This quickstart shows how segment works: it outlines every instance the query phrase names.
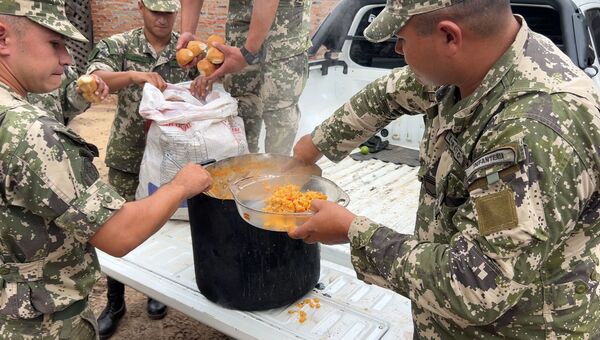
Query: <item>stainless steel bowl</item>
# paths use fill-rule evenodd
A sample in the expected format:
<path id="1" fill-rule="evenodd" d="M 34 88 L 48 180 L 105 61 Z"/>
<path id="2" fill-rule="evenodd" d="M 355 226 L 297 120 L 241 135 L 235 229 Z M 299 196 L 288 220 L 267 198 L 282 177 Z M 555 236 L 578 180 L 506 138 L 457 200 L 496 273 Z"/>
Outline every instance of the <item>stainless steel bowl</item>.
<path id="1" fill-rule="evenodd" d="M 349 196 L 333 182 L 325 178 L 316 175 L 296 174 L 281 174 L 279 175 L 271 175 L 253 176 L 240 179 L 230 184 L 230 189 L 236 203 L 237 209 L 241 217 L 247 222 L 257 228 L 274 231 L 286 232 L 306 222 L 314 213 L 310 211 L 298 213 L 274 213 L 264 211 L 265 203 L 268 198 L 272 195 L 274 190 L 281 186 L 291 184 L 298 185 L 301 192 L 310 191 L 317 191 L 326 195 L 328 201 L 335 202 L 345 207 L 349 202 Z"/>
<path id="2" fill-rule="evenodd" d="M 291 156 L 272 154 L 246 154 L 227 158 L 206 166 L 206 170 L 210 173 L 213 179 L 213 185 L 209 192 L 205 193 L 209 196 L 220 199 L 233 199 L 229 185 L 239 179 L 248 177 L 264 175 L 276 175 L 284 173 L 295 174 L 320 175 L 322 170 L 316 165 L 298 165 Z"/>

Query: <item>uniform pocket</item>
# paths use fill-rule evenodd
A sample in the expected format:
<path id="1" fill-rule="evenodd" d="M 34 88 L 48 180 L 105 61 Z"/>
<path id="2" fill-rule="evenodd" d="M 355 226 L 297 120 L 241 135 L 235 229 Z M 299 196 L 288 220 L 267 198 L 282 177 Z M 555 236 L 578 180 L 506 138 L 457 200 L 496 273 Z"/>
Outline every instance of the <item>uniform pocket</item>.
<path id="1" fill-rule="evenodd" d="M 0 273 L 2 278 L 0 281 L 1 286 L 0 295 L 0 315 L 10 318 L 30 319 L 52 310 L 52 303 L 48 303 L 47 294 L 43 288 L 36 282 L 43 278 L 43 272 L 44 260 L 22 263 L 5 263 L 0 266 Z"/>

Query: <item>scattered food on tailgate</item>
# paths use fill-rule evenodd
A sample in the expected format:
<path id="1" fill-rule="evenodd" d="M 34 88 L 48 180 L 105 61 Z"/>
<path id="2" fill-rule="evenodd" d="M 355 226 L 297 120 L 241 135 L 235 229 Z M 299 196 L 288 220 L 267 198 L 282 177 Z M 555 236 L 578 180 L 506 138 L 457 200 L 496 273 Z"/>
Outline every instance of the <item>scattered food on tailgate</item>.
<path id="1" fill-rule="evenodd" d="M 306 321 L 307 317 L 307 315 L 306 311 L 302 310 L 304 306 L 309 306 L 309 307 L 314 309 L 314 308 L 318 309 L 321 307 L 319 298 L 306 298 L 301 302 L 296 304 L 296 307 L 300 308 L 297 310 L 294 309 L 288 310 L 288 314 L 298 314 L 298 322 L 302 324 Z"/>

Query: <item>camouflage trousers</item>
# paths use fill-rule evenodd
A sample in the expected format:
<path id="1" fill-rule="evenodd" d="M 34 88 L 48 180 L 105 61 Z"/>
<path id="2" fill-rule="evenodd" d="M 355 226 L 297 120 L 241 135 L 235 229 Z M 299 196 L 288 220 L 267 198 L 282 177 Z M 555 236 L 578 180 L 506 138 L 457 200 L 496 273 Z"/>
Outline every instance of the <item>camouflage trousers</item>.
<path id="1" fill-rule="evenodd" d="M 109 168 L 108 177 L 108 181 L 110 185 L 114 187 L 119 194 L 129 202 L 135 200 L 135 195 L 139 182 L 139 175 L 137 174 L 126 172 L 110 167 Z"/>
<path id="2" fill-rule="evenodd" d="M 79 315 L 63 320 L 55 320 L 52 314 L 46 314 L 34 319 L 5 319 L 0 316 L 0 339 L 13 340 L 50 340 L 61 339 L 84 340 L 99 339 L 96 319 L 90 307 L 88 305 Z"/>
<path id="3" fill-rule="evenodd" d="M 308 72 L 308 58 L 306 52 L 289 58 L 265 62 L 248 66 L 242 72 L 227 76 L 224 80 L 224 87 L 234 97 L 238 100 L 238 113 L 243 119 L 250 152 L 259 152 L 259 137 L 264 120 L 265 128 L 265 152 L 289 155 L 297 132 L 300 115 L 298 101 L 306 83 Z"/>

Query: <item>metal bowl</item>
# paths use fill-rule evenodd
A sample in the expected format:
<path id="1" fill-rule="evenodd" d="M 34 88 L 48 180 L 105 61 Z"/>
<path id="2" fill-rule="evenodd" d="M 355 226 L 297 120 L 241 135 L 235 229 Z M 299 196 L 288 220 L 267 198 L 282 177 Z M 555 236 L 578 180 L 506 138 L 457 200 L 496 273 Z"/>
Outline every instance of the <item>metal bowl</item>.
<path id="1" fill-rule="evenodd" d="M 311 211 L 296 213 L 274 213 L 264 211 L 265 204 L 266 200 L 270 197 L 275 189 L 281 186 L 291 184 L 298 185 L 301 192 L 310 191 L 317 191 L 326 195 L 328 201 L 335 202 L 345 207 L 349 204 L 349 196 L 333 182 L 325 178 L 316 175 L 296 174 L 282 174 L 280 175 L 271 175 L 253 176 L 240 179 L 230 184 L 230 189 L 236 204 L 238 212 L 243 219 L 250 224 L 258 228 L 273 231 L 286 232 L 306 222 L 314 213 Z"/>
<path id="2" fill-rule="evenodd" d="M 226 200 L 233 200 L 229 185 L 239 179 L 248 177 L 266 175 L 278 175 L 283 173 L 296 174 L 321 175 L 321 169 L 316 165 L 305 165 L 295 164 L 293 158 L 285 155 L 271 154 L 258 154 L 254 153 L 235 156 L 218 161 L 205 167 L 207 171 L 211 174 L 213 181 L 212 187 L 206 194 L 211 197 Z"/>

